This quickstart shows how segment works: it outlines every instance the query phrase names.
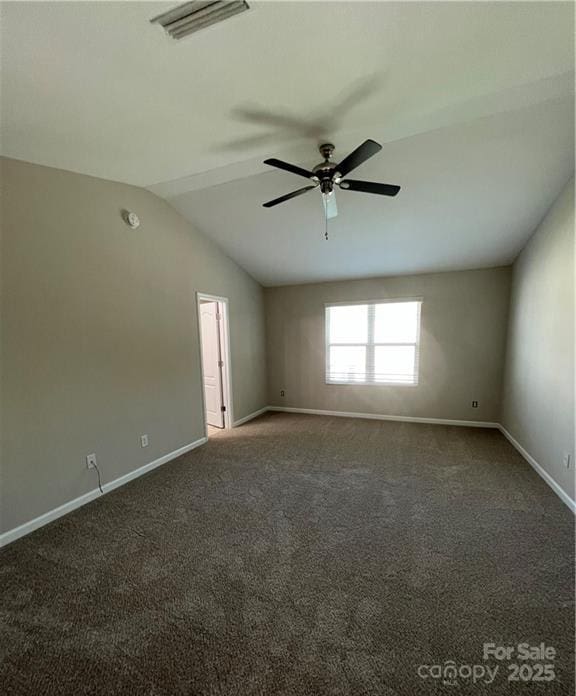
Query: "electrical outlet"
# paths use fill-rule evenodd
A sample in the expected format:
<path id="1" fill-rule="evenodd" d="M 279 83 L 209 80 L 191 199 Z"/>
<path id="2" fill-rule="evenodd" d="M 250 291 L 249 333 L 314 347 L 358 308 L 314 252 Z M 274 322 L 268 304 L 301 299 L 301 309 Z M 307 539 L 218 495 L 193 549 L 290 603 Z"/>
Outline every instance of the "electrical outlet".
<path id="1" fill-rule="evenodd" d="M 285 391 L 283 390 L 280 391 L 280 396 L 283 397 L 285 396 Z"/>
<path id="2" fill-rule="evenodd" d="M 148 436 L 149 435 L 145 434 L 141 436 L 141 447 L 143 448 L 148 446 L 149 445 Z"/>
<path id="3" fill-rule="evenodd" d="M 478 408 L 478 401 L 474 400 L 473 402 L 472 400 L 472 408 Z"/>
<path id="4" fill-rule="evenodd" d="M 570 468 L 571 462 L 571 456 L 569 453 L 565 453 L 563 457 L 563 463 L 565 467 L 566 468 Z"/>
<path id="5" fill-rule="evenodd" d="M 93 453 L 86 456 L 86 464 L 88 469 L 91 469 L 96 468 L 97 464 L 96 454 L 94 453 Z"/>

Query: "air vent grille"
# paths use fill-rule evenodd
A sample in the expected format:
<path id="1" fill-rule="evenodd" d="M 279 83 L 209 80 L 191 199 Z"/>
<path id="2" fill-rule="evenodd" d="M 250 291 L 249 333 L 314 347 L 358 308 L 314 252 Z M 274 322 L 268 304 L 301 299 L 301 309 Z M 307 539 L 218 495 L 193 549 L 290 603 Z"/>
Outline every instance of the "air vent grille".
<path id="1" fill-rule="evenodd" d="M 244 0 L 215 0 L 209 1 L 195 0 L 179 6 L 156 17 L 149 21 L 162 25 L 167 33 L 174 39 L 181 39 L 191 34 L 249 9 L 248 3 Z"/>

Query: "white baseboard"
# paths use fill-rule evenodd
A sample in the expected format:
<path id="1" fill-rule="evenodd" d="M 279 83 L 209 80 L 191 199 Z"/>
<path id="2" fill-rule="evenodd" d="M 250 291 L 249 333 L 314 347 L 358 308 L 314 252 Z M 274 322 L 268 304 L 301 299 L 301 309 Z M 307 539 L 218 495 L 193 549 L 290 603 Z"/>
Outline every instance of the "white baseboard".
<path id="1" fill-rule="evenodd" d="M 22 537 L 101 496 L 99 489 L 95 489 L 19 526 L 0 535 L 0 548 Z M 203 437 L 167 454 L 112 481 L 102 485 L 103 493 L 107 493 L 180 456 L 198 447 L 207 442 L 207 438 Z"/>
<path id="2" fill-rule="evenodd" d="M 391 421 L 421 423 L 449 425 L 486 428 L 499 428 L 499 424 L 495 422 L 472 421 L 431 418 L 415 417 L 395 415 L 385 415 L 369 413 L 349 412 L 310 409 L 287 407 L 269 406 L 267 410 L 272 411 L 317 415 L 322 415 L 353 418 L 382 420 Z"/>
<path id="3" fill-rule="evenodd" d="M 500 431 L 530 465 L 543 479 L 558 496 L 570 509 L 576 515 L 576 503 L 555 480 L 520 444 L 501 424 L 499 426 Z"/>
<path id="4" fill-rule="evenodd" d="M 101 495 L 99 489 L 95 489 L 87 493 L 27 522 L 0 535 L 0 548 L 26 535 L 68 513 L 92 501 Z"/>
<path id="5" fill-rule="evenodd" d="M 234 421 L 232 428 L 237 427 L 263 414 L 269 410 L 268 405 L 238 420 Z"/>

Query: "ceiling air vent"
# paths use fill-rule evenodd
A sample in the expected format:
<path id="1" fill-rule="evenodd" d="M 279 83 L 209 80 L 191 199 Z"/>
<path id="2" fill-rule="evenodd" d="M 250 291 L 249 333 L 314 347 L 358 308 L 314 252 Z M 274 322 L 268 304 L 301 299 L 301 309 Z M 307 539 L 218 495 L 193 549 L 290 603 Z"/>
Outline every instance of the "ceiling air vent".
<path id="1" fill-rule="evenodd" d="M 161 24 L 169 35 L 175 39 L 181 39 L 197 31 L 249 9 L 248 3 L 244 0 L 195 0 L 179 6 L 156 17 L 149 21 Z"/>

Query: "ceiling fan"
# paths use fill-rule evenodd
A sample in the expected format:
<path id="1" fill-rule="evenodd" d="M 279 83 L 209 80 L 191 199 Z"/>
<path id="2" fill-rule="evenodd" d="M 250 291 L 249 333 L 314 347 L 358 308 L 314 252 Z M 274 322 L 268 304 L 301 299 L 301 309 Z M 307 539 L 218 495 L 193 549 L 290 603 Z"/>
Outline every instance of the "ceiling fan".
<path id="1" fill-rule="evenodd" d="M 324 160 L 310 171 L 274 158 L 265 160 L 265 164 L 287 171 L 311 180 L 312 184 L 262 204 L 267 208 L 272 207 L 319 187 L 323 198 L 326 220 L 337 216 L 337 210 L 334 187 L 337 186 L 343 190 L 356 191 L 388 196 L 395 196 L 400 190 L 400 186 L 348 179 L 343 179 L 346 175 L 381 150 L 382 146 L 369 138 L 339 163 L 332 162 L 331 157 L 334 150 L 334 145 L 327 143 L 320 146 L 319 150 Z"/>

